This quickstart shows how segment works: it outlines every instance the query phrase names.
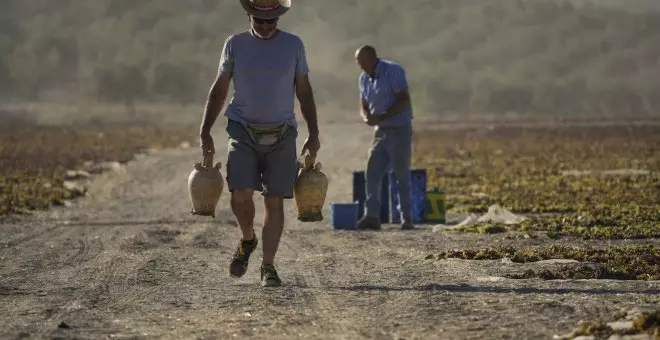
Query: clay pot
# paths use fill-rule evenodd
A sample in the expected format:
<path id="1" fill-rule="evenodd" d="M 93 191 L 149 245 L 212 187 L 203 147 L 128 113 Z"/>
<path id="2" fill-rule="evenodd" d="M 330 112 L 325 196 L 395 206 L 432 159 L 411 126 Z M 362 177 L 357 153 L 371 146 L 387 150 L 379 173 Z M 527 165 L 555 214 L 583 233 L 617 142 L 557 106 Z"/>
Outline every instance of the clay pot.
<path id="1" fill-rule="evenodd" d="M 189 195 L 192 206 L 192 214 L 204 216 L 210 216 L 215 218 L 215 210 L 224 189 L 224 180 L 220 170 L 221 166 L 221 161 L 212 167 L 213 159 L 213 154 L 207 154 L 203 156 L 203 163 L 196 162 L 193 169 L 188 178 L 188 185 Z"/>
<path id="2" fill-rule="evenodd" d="M 321 171 L 322 167 L 321 162 L 315 162 L 310 154 L 307 152 L 303 159 L 296 181 L 294 189 L 294 196 L 298 211 L 298 220 L 305 222 L 319 221 L 323 220 L 322 210 L 326 197 L 328 185 L 328 177 Z"/>

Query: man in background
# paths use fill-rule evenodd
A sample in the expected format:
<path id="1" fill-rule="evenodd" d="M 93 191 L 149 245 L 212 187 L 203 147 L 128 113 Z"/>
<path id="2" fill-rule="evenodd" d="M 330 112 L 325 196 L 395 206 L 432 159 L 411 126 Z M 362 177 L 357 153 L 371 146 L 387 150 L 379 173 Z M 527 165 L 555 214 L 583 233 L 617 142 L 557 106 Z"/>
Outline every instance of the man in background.
<path id="1" fill-rule="evenodd" d="M 412 198 L 410 173 L 412 145 L 412 108 L 405 71 L 402 66 L 392 61 L 379 58 L 374 47 L 365 44 L 357 50 L 355 56 L 358 64 L 362 71 L 359 77 L 360 106 L 361 116 L 366 124 L 375 127 L 374 136 L 368 158 L 366 174 L 366 199 L 365 216 L 358 221 L 357 229 L 381 230 L 379 214 L 382 205 L 388 202 L 380 202 L 382 181 L 392 167 L 399 184 L 398 188 L 402 223 L 401 228 L 405 230 L 414 229 L 412 214 Z"/>
<path id="2" fill-rule="evenodd" d="M 296 149 L 297 127 L 294 110 L 294 94 L 299 101 L 303 117 L 307 124 L 309 135 L 303 146 L 303 153 L 308 151 L 314 159 L 320 146 L 316 109 L 308 74 L 309 70 L 304 45 L 299 36 L 277 29 L 278 18 L 288 11 L 291 5 L 291 0 L 239 0 L 246 12 L 250 26 L 249 30 L 229 36 L 225 42 L 220 59 L 219 72 L 210 90 L 200 131 L 200 136 L 203 153 L 214 152 L 214 146 L 210 131 L 225 101 L 230 83 L 233 79 L 234 93 L 225 113 L 228 120 L 226 130 L 229 140 L 226 168 L 228 189 L 231 193 L 231 207 L 242 233 L 242 237 L 230 262 L 229 272 L 232 277 L 242 277 L 246 272 L 251 254 L 256 249 L 258 242 L 253 226 L 255 207 L 253 200 L 253 191 L 261 191 L 264 199 L 265 216 L 262 234 L 263 246 L 263 257 L 261 267 L 261 282 L 263 286 L 278 286 L 282 283 L 273 263 L 284 225 L 283 200 L 292 198 L 299 163 Z"/>

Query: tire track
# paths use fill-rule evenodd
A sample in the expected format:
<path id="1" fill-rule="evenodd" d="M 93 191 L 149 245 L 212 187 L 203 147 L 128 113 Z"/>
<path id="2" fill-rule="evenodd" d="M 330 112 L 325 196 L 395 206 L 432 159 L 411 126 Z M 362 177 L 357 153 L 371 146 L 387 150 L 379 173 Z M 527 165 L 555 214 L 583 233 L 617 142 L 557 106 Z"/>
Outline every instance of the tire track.
<path id="1" fill-rule="evenodd" d="M 354 311 L 355 300 L 345 297 L 352 294 L 339 286 L 333 285 L 337 277 L 341 278 L 345 275 L 342 271 L 343 267 L 336 265 L 342 261 L 336 256 L 343 254 L 322 243 L 314 234 L 300 233 L 297 228 L 282 238 L 283 252 L 277 256 L 294 259 L 286 263 L 287 271 L 295 271 L 293 287 L 300 287 L 305 298 L 309 303 L 307 309 L 313 316 L 314 322 L 305 330 L 304 334 L 326 338 L 347 339 L 355 339 L 363 337 L 364 328 L 360 318 L 356 318 L 354 314 L 348 311 Z"/>
<path id="2" fill-rule="evenodd" d="M 8 326 L 0 332 L 4 337 L 37 337 L 84 338 L 127 337 L 180 338 L 335 339 L 461 338 L 510 337 L 513 328 L 520 338 L 540 338 L 573 323 L 571 318 L 591 318 L 610 314 L 613 306 L 660 302 L 653 294 L 620 293 L 623 286 L 641 291 L 645 284 L 535 281 L 475 282 L 475 275 L 495 275 L 497 264 L 423 260 L 426 251 L 501 241 L 496 238 L 465 235 L 451 239 L 426 230 L 407 233 L 387 228 L 380 232 L 335 232 L 329 224 L 329 208 L 324 208 L 324 223 L 297 223 L 294 202 L 287 203 L 287 223 L 276 261 L 285 286 L 265 289 L 259 285 L 259 249 L 253 256 L 247 275 L 239 280 L 228 278 L 227 265 L 240 234 L 230 211 L 227 191 L 222 195 L 216 220 L 191 216 L 185 181 L 198 152 L 194 150 L 161 151 L 126 165 L 126 173 L 104 175 L 93 181 L 90 195 L 73 208 L 13 222 L 5 233 L 13 238 L 0 240 L 0 297 L 4 307 L 0 322 Z M 352 169 L 362 169 L 371 129 L 346 124 L 328 127 L 322 138 L 321 160 L 332 179 L 325 203 L 347 201 Z M 258 208 L 256 222 L 259 233 L 263 216 L 258 195 L 254 195 Z M 71 325 L 72 329 L 55 329 L 61 321 Z M 224 154 L 224 143 L 219 143 L 217 153 Z M 597 293 L 585 291 L 585 285 Z"/>

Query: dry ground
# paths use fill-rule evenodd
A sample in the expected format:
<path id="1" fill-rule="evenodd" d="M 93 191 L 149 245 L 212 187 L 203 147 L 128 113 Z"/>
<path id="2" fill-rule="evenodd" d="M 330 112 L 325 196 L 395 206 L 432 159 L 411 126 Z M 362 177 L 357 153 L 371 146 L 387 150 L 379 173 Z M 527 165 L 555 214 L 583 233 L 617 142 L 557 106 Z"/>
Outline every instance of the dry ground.
<path id="1" fill-rule="evenodd" d="M 420 226 L 419 230 L 402 232 L 390 224 L 381 232 L 332 231 L 327 207 L 324 222 L 303 224 L 295 220 L 295 202 L 287 201 L 287 225 L 276 261 L 285 285 L 276 289 L 260 287 L 258 265 L 262 250 L 256 251 L 247 275 L 239 280 L 228 277 L 227 264 L 240 234 L 229 211 L 227 191 L 222 197 L 216 219 L 190 216 L 186 180 L 198 155 L 197 149 L 161 150 L 128 164 L 124 171 L 101 174 L 90 185 L 90 196 L 75 202 L 75 207 L 54 210 L 27 217 L 4 219 L 0 231 L 0 338 L 70 338 L 87 339 L 114 338 L 149 339 L 153 338 L 356 339 L 547 339 L 575 328 L 579 320 L 608 319 L 618 310 L 645 304 L 660 304 L 660 282 L 645 281 L 505 279 L 502 274 L 531 266 L 497 261 L 424 260 L 428 253 L 451 248 L 512 244 L 523 245 L 561 243 L 567 240 L 513 239 L 501 234 L 489 235 L 434 232 L 431 225 Z M 351 171 L 363 167 L 371 132 L 367 126 L 352 124 L 323 124 L 323 148 L 319 158 L 331 179 L 327 202 L 351 200 Z M 221 123 L 214 129 L 219 158 L 224 163 L 226 144 Z M 602 244 L 609 241 L 580 241 L 586 244 Z M 262 209 L 258 207 L 258 227 L 260 231 Z"/>

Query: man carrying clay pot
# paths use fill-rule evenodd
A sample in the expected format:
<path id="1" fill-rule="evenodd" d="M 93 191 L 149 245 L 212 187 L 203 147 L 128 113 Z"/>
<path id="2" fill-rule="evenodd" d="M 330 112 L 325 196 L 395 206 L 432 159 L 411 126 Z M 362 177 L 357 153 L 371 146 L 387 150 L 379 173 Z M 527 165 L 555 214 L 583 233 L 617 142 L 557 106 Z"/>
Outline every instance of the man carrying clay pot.
<path id="1" fill-rule="evenodd" d="M 262 192 L 265 214 L 262 236 L 263 259 L 261 265 L 261 286 L 278 286 L 282 283 L 274 263 L 284 224 L 283 200 L 292 198 L 299 164 L 296 150 L 297 126 L 294 110 L 294 96 L 298 99 L 308 130 L 308 137 L 304 143 L 302 153 L 309 152 L 314 159 L 320 146 L 316 107 L 308 75 L 309 71 L 304 44 L 297 35 L 277 29 L 278 19 L 291 8 L 291 0 L 239 0 L 247 15 L 249 30 L 228 36 L 225 41 L 219 63 L 219 72 L 210 90 L 200 131 L 200 136 L 203 153 L 214 152 L 214 144 L 210 131 L 225 102 L 231 80 L 234 86 L 233 96 L 226 110 L 228 142 L 228 158 L 226 163 L 227 185 L 231 195 L 231 207 L 243 235 L 229 264 L 229 272 L 232 277 L 241 277 L 246 273 L 250 256 L 259 243 L 254 230 L 255 205 L 253 199 L 254 190 Z"/>
<path id="2" fill-rule="evenodd" d="M 388 170 L 392 168 L 399 185 L 400 208 L 402 221 L 401 228 L 405 230 L 414 229 L 412 214 L 412 197 L 410 171 L 411 162 L 412 124 L 413 117 L 411 103 L 405 71 L 402 66 L 392 61 L 379 58 L 373 46 L 366 45 L 359 48 L 355 54 L 356 61 L 362 71 L 359 77 L 360 107 L 361 116 L 366 124 L 375 128 L 374 135 L 369 152 L 365 177 L 366 189 L 365 216 L 358 221 L 357 228 L 363 230 L 377 230 L 381 229 L 379 214 L 382 205 L 388 202 L 381 202 L 381 185 L 383 177 L 387 175 Z"/>

